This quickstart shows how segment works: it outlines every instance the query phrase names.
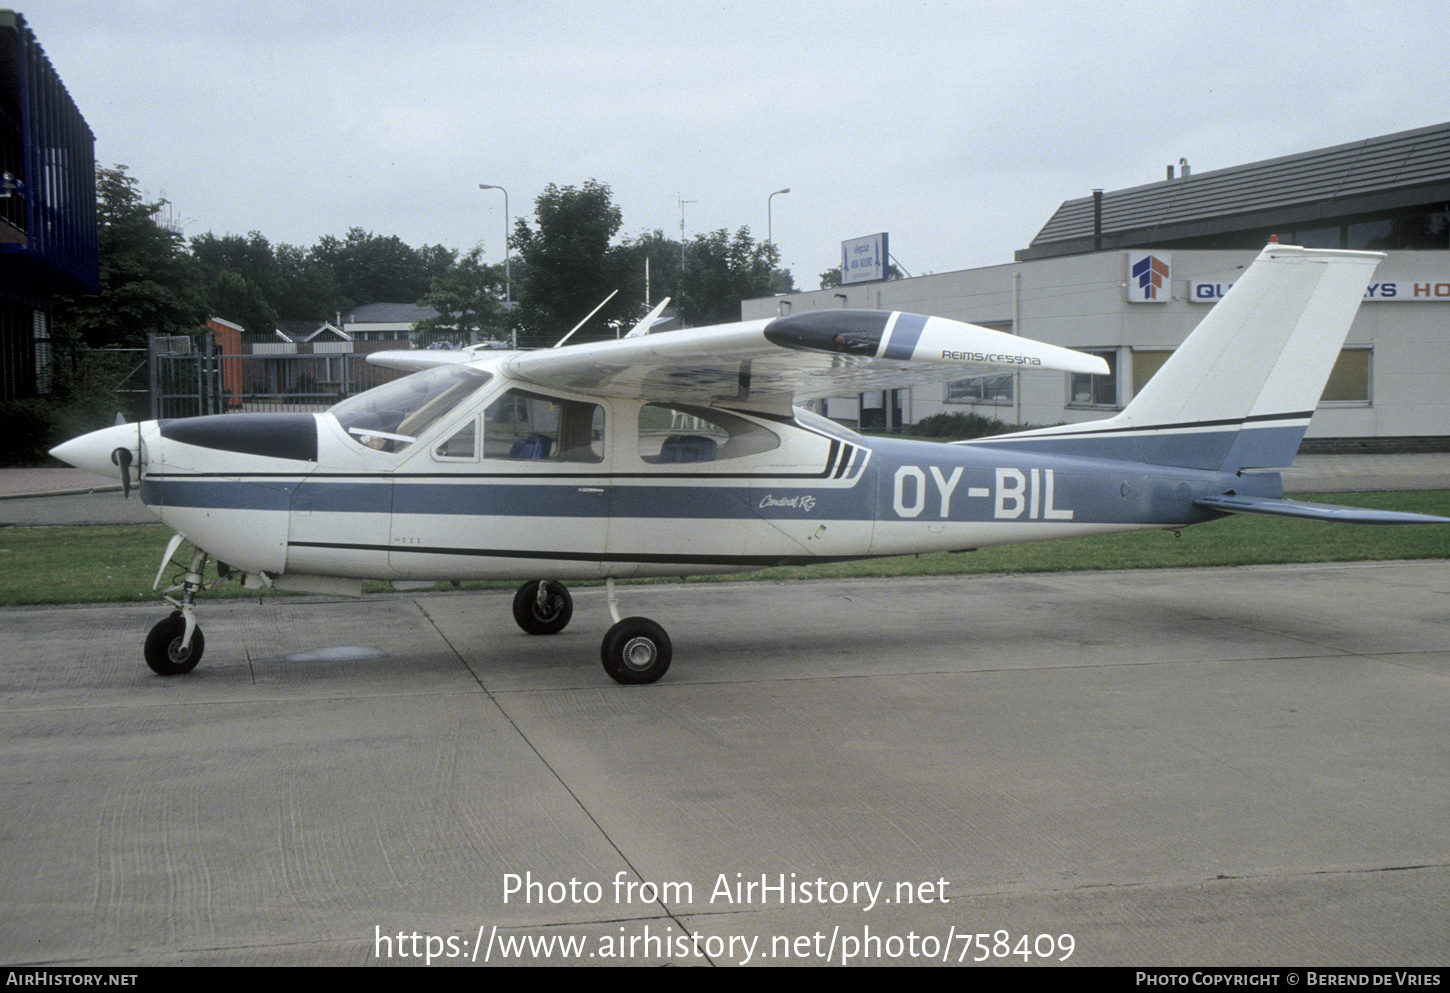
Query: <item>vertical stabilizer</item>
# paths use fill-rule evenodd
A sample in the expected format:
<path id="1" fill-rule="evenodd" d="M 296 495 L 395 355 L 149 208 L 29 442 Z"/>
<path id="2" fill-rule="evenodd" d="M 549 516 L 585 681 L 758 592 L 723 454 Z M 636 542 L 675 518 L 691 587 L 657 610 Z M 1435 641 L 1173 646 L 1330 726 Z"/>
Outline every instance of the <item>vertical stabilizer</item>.
<path id="1" fill-rule="evenodd" d="M 1015 446 L 1019 439 L 1034 449 L 1069 450 L 1059 444 L 1071 437 L 1073 453 L 1192 468 L 1229 470 L 1290 464 L 1330 375 L 1381 253 L 1269 245 L 1122 412 L 1111 419 L 1003 437 L 1002 442 Z"/>

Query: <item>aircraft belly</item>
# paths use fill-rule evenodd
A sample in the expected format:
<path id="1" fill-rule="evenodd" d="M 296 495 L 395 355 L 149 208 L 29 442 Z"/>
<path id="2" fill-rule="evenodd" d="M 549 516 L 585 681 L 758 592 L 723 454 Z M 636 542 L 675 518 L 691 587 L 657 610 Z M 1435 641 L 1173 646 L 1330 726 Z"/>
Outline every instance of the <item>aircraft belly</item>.
<path id="1" fill-rule="evenodd" d="M 389 514 L 359 512 L 351 513 L 300 514 L 291 514 L 286 564 L 286 572 L 379 579 L 394 578 L 387 562 L 386 545 L 378 542 L 378 536 L 386 536 L 390 525 Z"/>
<path id="2" fill-rule="evenodd" d="M 962 551 L 1000 545 L 1139 530 L 1146 526 L 1137 524 L 1092 522 L 942 522 L 937 524 L 894 521 L 877 522 L 872 543 L 872 556 L 885 556 L 947 551 Z"/>
<path id="3" fill-rule="evenodd" d="M 162 464 L 141 479 L 141 499 L 163 522 L 215 557 L 246 571 L 281 571 L 285 560 L 288 498 L 295 481 L 259 481 L 171 472 Z"/>
<path id="4" fill-rule="evenodd" d="M 391 484 L 388 480 L 308 478 L 299 483 L 291 494 L 287 541 L 286 572 L 380 579 L 392 578 L 386 563 L 386 543 L 389 527 Z"/>

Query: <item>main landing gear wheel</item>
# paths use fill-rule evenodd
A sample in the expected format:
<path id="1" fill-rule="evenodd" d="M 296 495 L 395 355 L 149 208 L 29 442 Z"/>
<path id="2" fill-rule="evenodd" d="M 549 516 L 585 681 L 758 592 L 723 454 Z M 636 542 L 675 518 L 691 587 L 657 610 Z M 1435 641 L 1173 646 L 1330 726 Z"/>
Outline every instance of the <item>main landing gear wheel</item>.
<path id="1" fill-rule="evenodd" d="M 157 674 L 167 676 L 188 673 L 199 663 L 204 650 L 205 640 L 200 626 L 195 628 L 188 648 L 182 648 L 185 632 L 185 620 L 179 610 L 158 623 L 151 629 L 145 642 L 144 653 L 147 664 Z"/>
<path id="2" fill-rule="evenodd" d="M 553 634 L 562 631 L 568 624 L 572 616 L 573 608 L 572 597 L 564 585 L 555 581 L 532 581 L 524 584 L 517 590 L 513 603 L 513 616 L 519 627 L 529 634 Z"/>
<path id="3" fill-rule="evenodd" d="M 621 620 L 609 629 L 602 643 L 601 654 L 604 670 L 616 681 L 623 684 L 644 684 L 653 683 L 663 676 L 669 667 L 672 655 L 672 647 L 669 637 L 660 625 L 646 618 L 632 617 Z"/>

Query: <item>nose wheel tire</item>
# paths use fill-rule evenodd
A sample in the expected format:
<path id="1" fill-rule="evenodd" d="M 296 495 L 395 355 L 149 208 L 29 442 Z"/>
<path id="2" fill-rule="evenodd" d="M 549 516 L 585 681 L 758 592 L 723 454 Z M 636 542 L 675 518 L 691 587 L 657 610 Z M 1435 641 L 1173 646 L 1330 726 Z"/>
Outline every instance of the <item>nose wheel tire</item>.
<path id="1" fill-rule="evenodd" d="M 205 641 L 201 628 L 195 628 L 189 646 L 182 648 L 185 632 L 185 621 L 181 613 L 177 612 L 160 621 L 151 629 L 145 642 L 144 653 L 147 665 L 156 673 L 163 676 L 178 675 L 190 672 L 199 662 L 203 654 Z"/>
<path id="2" fill-rule="evenodd" d="M 569 623 L 573 610 L 572 597 L 564 585 L 555 581 L 543 581 L 544 593 L 542 604 L 539 595 L 541 581 L 533 581 L 522 584 L 516 593 L 513 603 L 513 616 L 520 628 L 530 634 L 553 634 L 563 630 Z"/>
<path id="3" fill-rule="evenodd" d="M 646 618 L 632 617 L 621 620 L 609 629 L 602 643 L 601 654 L 604 670 L 616 681 L 623 684 L 642 684 L 653 683 L 663 676 L 669 667 L 672 655 L 672 647 L 669 637 L 660 625 Z"/>

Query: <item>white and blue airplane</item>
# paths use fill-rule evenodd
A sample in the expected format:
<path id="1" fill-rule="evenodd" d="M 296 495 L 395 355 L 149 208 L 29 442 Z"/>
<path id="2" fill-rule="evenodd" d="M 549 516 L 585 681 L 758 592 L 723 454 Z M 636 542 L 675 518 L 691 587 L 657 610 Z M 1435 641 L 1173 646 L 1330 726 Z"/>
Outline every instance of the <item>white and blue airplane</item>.
<path id="1" fill-rule="evenodd" d="M 649 317 L 625 339 L 527 352 L 393 352 L 373 360 L 418 372 L 344 400 L 323 413 L 231 414 L 115 425 L 60 445 L 52 453 L 64 462 L 138 483 L 141 500 L 176 533 L 163 558 L 162 572 L 184 538 L 197 548 L 180 581 L 162 594 L 175 609 L 146 638 L 145 659 L 160 674 L 188 673 L 202 657 L 204 639 L 195 617 L 195 595 L 228 578 L 258 588 L 358 595 L 364 579 L 392 581 L 401 588 L 444 580 L 521 579 L 512 612 L 524 632 L 551 635 L 569 624 L 573 602 L 563 580 L 605 580 L 613 622 L 602 642 L 603 667 L 619 683 L 653 683 L 671 664 L 671 639 L 652 619 L 620 616 L 613 583 L 616 578 L 710 574 L 764 567 L 951 550 L 1142 529 L 1179 529 L 1239 512 L 1369 524 L 1447 523 L 1445 518 L 1287 501 L 1278 472 L 1295 454 L 1381 254 L 1270 245 L 1124 410 L 1110 419 L 948 444 L 864 437 L 796 405 L 809 399 L 937 382 L 980 368 L 1107 373 L 1101 358 L 938 317 L 864 310 L 822 310 L 720 326 L 648 334 Z M 215 580 L 204 576 L 208 555 L 217 560 Z"/>

